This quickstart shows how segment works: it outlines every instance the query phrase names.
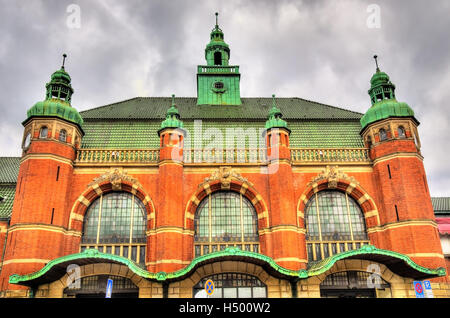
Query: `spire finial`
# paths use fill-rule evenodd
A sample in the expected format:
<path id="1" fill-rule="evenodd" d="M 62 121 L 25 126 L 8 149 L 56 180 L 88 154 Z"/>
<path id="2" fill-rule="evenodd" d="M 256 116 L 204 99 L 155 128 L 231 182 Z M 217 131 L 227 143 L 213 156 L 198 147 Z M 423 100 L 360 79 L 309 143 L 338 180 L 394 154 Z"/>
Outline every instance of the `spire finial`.
<path id="1" fill-rule="evenodd" d="M 377 58 L 379 57 L 376 55 L 374 55 L 374 57 L 376 65 L 376 70 L 379 71 L 380 69 L 379 68 Z"/>
<path id="2" fill-rule="evenodd" d="M 216 26 L 218 26 L 218 12 L 215 13 L 216 19 Z"/>
<path id="3" fill-rule="evenodd" d="M 276 107 L 275 96 L 275 94 L 272 94 L 272 106 L 275 107 Z"/>
<path id="4" fill-rule="evenodd" d="M 175 94 L 172 94 L 172 106 L 175 106 Z"/>
<path id="5" fill-rule="evenodd" d="M 68 55 L 64 53 L 63 56 L 62 70 L 63 68 L 64 70 L 65 60 L 67 56 Z"/>

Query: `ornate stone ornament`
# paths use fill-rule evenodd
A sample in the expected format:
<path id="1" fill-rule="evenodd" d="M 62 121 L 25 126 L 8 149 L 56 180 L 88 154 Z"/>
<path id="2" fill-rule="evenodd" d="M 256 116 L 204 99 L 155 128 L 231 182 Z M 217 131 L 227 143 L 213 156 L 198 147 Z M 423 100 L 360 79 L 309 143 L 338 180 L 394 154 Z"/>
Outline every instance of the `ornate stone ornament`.
<path id="1" fill-rule="evenodd" d="M 92 186 L 93 185 L 98 184 L 104 181 L 109 181 L 112 185 L 112 189 L 115 190 L 119 190 L 121 189 L 121 185 L 123 181 L 127 181 L 133 184 L 135 184 L 139 187 L 141 187 L 141 185 L 138 181 L 138 180 L 128 175 L 127 174 L 126 172 L 122 171 L 117 168 L 113 169 L 115 170 L 112 169 L 104 174 L 94 179 L 88 186 Z"/>
<path id="2" fill-rule="evenodd" d="M 331 166 L 327 165 L 325 169 L 317 176 L 312 179 L 308 184 L 308 186 L 312 186 L 322 180 L 328 180 L 328 187 L 332 189 L 336 188 L 338 183 L 339 179 L 343 179 L 349 181 L 347 182 L 357 185 L 360 183 L 353 177 L 351 177 L 339 170 L 338 166 Z"/>
<path id="3" fill-rule="evenodd" d="M 236 180 L 242 182 L 252 185 L 247 179 L 241 176 L 239 172 L 235 169 L 233 169 L 229 166 L 223 166 L 225 167 L 220 167 L 213 172 L 209 177 L 205 178 L 203 183 L 201 185 L 212 182 L 213 181 L 219 180 L 221 184 L 222 189 L 230 189 L 231 182 L 232 180 Z"/>

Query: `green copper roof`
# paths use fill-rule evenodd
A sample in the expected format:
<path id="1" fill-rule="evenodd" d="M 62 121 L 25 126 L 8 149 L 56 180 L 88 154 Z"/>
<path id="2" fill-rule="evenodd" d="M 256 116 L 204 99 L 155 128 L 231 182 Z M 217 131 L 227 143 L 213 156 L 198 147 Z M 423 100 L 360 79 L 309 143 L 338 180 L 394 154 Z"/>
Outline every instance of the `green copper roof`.
<path id="1" fill-rule="evenodd" d="M 175 101 L 175 95 L 172 95 L 172 104 L 170 108 L 167 111 L 166 119 L 161 123 L 161 129 L 168 128 L 181 128 L 183 127 L 183 123 L 180 119 L 180 115 L 176 106 Z"/>
<path id="2" fill-rule="evenodd" d="M 27 112 L 27 120 L 32 117 L 43 117 L 41 116 L 57 117 L 77 124 L 81 127 L 84 121 L 76 109 L 72 107 L 66 102 L 62 100 L 52 98 L 48 100 L 38 102 L 31 108 Z"/>
<path id="3" fill-rule="evenodd" d="M 63 64 L 60 69 L 54 72 L 51 76 L 50 82 L 46 84 L 46 97 L 44 101 L 37 102 L 36 104 L 27 111 L 27 118 L 23 123 L 23 124 L 33 117 L 57 117 L 74 123 L 81 127 L 83 123 L 83 119 L 75 108 L 71 107 L 71 99 L 74 91 L 71 85 L 71 79 L 69 74 L 65 71 L 64 62 L 67 56 L 65 53 L 64 56 Z"/>
<path id="4" fill-rule="evenodd" d="M 407 273 L 405 277 L 422 278 L 441 276 L 445 276 L 446 272 L 444 268 L 432 269 L 428 269 L 417 264 L 411 260 L 408 256 L 398 253 L 386 250 L 378 249 L 370 245 L 366 245 L 359 249 L 345 252 L 335 255 L 320 262 L 313 263 L 307 270 L 300 270 L 296 271 L 287 269 L 279 265 L 271 258 L 262 254 L 247 251 L 243 251 L 237 248 L 231 247 L 224 250 L 201 256 L 196 258 L 186 267 L 177 271 L 168 273 L 162 272 L 155 273 L 147 271 L 138 266 L 135 262 L 123 257 L 115 255 L 102 253 L 96 250 L 88 249 L 80 253 L 64 256 L 53 260 L 48 263 L 39 271 L 25 275 L 19 275 L 15 274 L 10 276 L 9 282 L 13 284 L 21 284 L 29 286 L 35 286 L 53 281 L 62 277 L 66 272 L 67 265 L 81 263 L 79 264 L 100 263 L 106 261 L 125 265 L 133 272 L 141 277 L 151 280 L 162 281 L 171 281 L 183 279 L 195 271 L 198 266 L 226 259 L 232 259 L 260 264 L 262 266 L 273 275 L 287 279 L 303 279 L 322 274 L 332 267 L 339 260 L 350 258 L 355 258 L 370 259 L 376 262 L 386 263 L 386 266 L 398 274 Z"/>
<path id="5" fill-rule="evenodd" d="M 414 117 L 414 111 L 405 103 L 399 102 L 395 99 L 387 99 L 376 103 L 367 111 L 361 119 L 360 122 L 363 130 L 368 124 L 384 119 L 391 117 Z"/>
<path id="6" fill-rule="evenodd" d="M 370 124 L 380 120 L 392 117 L 414 117 L 414 111 L 405 103 L 397 101 L 395 97 L 395 85 L 390 80 L 389 75 L 379 70 L 377 56 L 374 56 L 376 63 L 376 72 L 372 77 L 370 82 L 371 86 L 368 92 L 371 99 L 372 106 L 369 109 L 360 120 L 362 128 L 363 129 Z"/>
<path id="7" fill-rule="evenodd" d="M 159 148 L 159 142 L 158 131 L 161 127 L 161 122 L 166 118 L 167 107 L 171 102 L 171 98 L 163 97 L 149 97 L 145 98 L 136 98 L 80 112 L 84 119 L 83 129 L 85 134 L 82 140 L 82 148 L 125 148 L 130 149 Z M 283 114 L 283 118 L 289 122 L 291 147 L 334 147 L 357 148 L 364 146 L 359 132 L 361 128 L 359 120 L 363 114 L 298 98 L 276 98 L 276 105 Z M 189 133 L 194 134 L 194 120 L 202 120 L 202 129 L 220 129 L 225 137 L 227 128 L 264 130 L 267 117 L 272 105 L 272 98 L 242 98 L 242 105 L 226 107 L 211 105 L 196 105 L 196 98 L 190 98 L 176 97 L 175 101 L 179 113 L 183 120 L 184 129 Z"/>
<path id="8" fill-rule="evenodd" d="M 20 162 L 21 157 L 0 157 L 0 219 L 9 219 L 11 215 L 15 194 L 17 178 L 19 172 Z"/>
<path id="9" fill-rule="evenodd" d="M 266 122 L 265 127 L 266 129 L 277 128 L 287 128 L 287 122 L 281 118 L 282 116 L 281 110 L 276 106 L 275 95 L 272 95 L 272 107 L 269 112 L 268 120 Z"/>
<path id="10" fill-rule="evenodd" d="M 431 199 L 434 211 L 436 215 L 443 214 L 450 214 L 450 197 L 431 197 Z"/>
<path id="11" fill-rule="evenodd" d="M 20 165 L 20 157 L 0 157 L 0 184 L 14 184 L 16 183 Z"/>
<path id="12" fill-rule="evenodd" d="M 272 105 L 272 98 L 259 97 L 251 98 L 241 98 L 243 104 L 230 107 L 224 107 L 221 105 L 197 105 L 197 99 L 194 97 L 177 97 L 175 100 L 179 113 L 183 119 L 215 119 L 220 120 L 224 119 L 228 120 L 232 119 L 251 120 L 259 119 L 265 121 Z M 171 103 L 171 97 L 138 97 L 80 112 L 85 121 L 92 119 L 108 120 L 111 119 L 152 119 L 163 120 L 166 116 L 167 105 Z M 298 119 L 306 120 L 313 119 L 352 119 L 359 120 L 363 114 L 356 112 L 295 97 L 289 98 L 278 98 L 276 100 L 277 106 L 281 111 L 285 120 Z"/>
<path id="13" fill-rule="evenodd" d="M 16 188 L 16 185 L 0 185 L 0 220 L 3 219 L 9 219 L 11 216 L 14 200 Z"/>

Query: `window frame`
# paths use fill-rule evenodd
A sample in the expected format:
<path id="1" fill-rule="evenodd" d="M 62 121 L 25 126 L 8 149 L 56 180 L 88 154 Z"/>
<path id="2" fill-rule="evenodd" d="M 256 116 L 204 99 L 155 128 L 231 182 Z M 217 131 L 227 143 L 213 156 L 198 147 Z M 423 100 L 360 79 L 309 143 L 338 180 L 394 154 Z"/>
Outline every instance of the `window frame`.
<path id="1" fill-rule="evenodd" d="M 226 247 L 235 246 L 244 250 L 259 252 L 259 244 L 258 219 L 256 210 L 250 200 L 240 193 L 232 191 L 219 191 L 209 194 L 199 203 L 194 218 L 194 255 L 198 256 L 225 249 Z M 239 228 L 239 240 L 232 230 L 228 237 L 224 235 L 213 235 L 219 233 L 220 229 L 230 224 L 217 224 L 212 220 L 224 220 L 226 217 L 231 222 L 231 227 L 235 229 Z M 215 203 L 221 200 L 232 199 L 230 207 L 216 206 L 212 203 L 214 198 L 219 198 Z M 235 201 L 239 197 L 239 215 L 229 215 L 230 211 L 235 212 L 236 208 Z M 251 220 L 244 220 L 250 216 L 244 214 L 244 209 L 249 209 Z M 202 214 L 207 210 L 207 216 Z M 206 235 L 200 235 L 206 231 Z"/>

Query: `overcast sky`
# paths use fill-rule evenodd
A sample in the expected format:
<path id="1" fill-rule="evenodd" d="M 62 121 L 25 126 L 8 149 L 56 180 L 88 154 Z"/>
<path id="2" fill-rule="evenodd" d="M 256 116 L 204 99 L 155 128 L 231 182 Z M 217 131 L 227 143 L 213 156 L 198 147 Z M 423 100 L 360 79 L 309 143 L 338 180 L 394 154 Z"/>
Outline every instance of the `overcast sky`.
<path id="1" fill-rule="evenodd" d="M 21 156 L 20 146 L 23 132 L 21 123 L 26 117 L 26 111 L 37 102 L 44 99 L 45 87 L 52 73 L 60 67 L 63 53 L 67 53 L 66 69 L 71 76 L 75 93 L 71 102 L 79 111 L 138 96 L 196 96 L 196 66 L 205 63 L 204 50 L 215 22 L 214 12 L 219 11 L 219 24 L 231 49 L 231 64 L 240 65 L 241 77 L 241 96 L 246 97 L 268 97 L 274 93 L 281 97 L 300 97 L 364 113 L 370 106 L 368 91 L 370 79 L 375 70 L 373 55 L 378 54 L 381 69 L 389 74 L 396 87 L 397 100 L 409 103 L 421 124 L 419 128 L 425 165 L 432 196 L 450 196 L 450 161 L 448 157 L 450 142 L 450 115 L 447 109 L 450 98 L 450 0 L 418 1 L 362 1 L 358 0 L 320 1 L 237 1 L 224 0 L 193 1 L 148 1 L 40 0 L 26 1 L 0 0 L 0 156 Z M 377 21 L 376 9 L 370 4 L 376 4 L 380 14 Z"/>

